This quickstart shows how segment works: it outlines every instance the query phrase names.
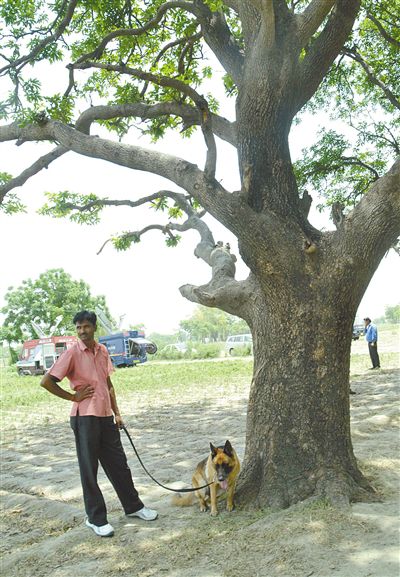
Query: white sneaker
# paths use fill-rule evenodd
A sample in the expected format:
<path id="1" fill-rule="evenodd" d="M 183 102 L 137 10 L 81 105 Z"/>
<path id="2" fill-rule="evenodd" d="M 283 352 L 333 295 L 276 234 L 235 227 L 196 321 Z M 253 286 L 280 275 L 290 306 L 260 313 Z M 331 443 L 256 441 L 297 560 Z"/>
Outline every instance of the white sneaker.
<path id="1" fill-rule="evenodd" d="M 91 523 L 90 523 L 88 519 L 86 519 L 85 524 L 86 522 L 86 526 L 91 528 L 96 534 L 97 535 L 101 537 L 110 537 L 114 535 L 114 528 L 109 524 L 108 523 L 102 526 L 98 526 Z"/>
<path id="2" fill-rule="evenodd" d="M 127 517 L 137 517 L 141 519 L 146 521 L 150 521 L 155 520 L 158 516 L 158 512 L 145 506 L 143 508 L 133 513 L 127 514 Z"/>

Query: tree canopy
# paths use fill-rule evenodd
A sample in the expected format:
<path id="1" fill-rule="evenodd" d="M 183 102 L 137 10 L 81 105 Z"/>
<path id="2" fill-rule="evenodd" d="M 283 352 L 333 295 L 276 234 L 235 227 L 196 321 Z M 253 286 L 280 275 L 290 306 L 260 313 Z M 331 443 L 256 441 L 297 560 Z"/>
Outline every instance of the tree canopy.
<path id="1" fill-rule="evenodd" d="M 86 135 L 95 122 L 121 139 L 132 130 L 151 135 L 154 140 L 161 138 L 168 129 L 176 129 L 186 138 L 200 124 L 208 150 L 209 167 L 214 174 L 216 149 L 213 134 L 236 146 L 236 125 L 218 114 L 219 105 L 212 93 L 201 94 L 203 83 L 211 78 L 223 82 L 227 96 L 237 95 L 246 38 L 245 21 L 236 2 L 139 2 L 56 2 L 52 4 L 38 0 L 27 2 L 4 2 L 0 7 L 3 64 L 0 73 L 8 82 L 8 93 L 0 106 L 2 119 L 11 119 L 20 127 L 43 124 L 45 119 L 54 121 L 53 130 L 60 130 L 60 123 L 71 125 Z M 400 101 L 398 91 L 400 76 L 398 52 L 400 40 L 396 17 L 400 10 L 399 0 L 362 1 L 356 25 L 316 92 L 296 118 L 299 123 L 304 110 L 325 112 L 329 121 L 316 142 L 294 166 L 299 188 L 309 190 L 319 198 L 319 207 L 340 203 L 341 207 L 352 206 L 385 171 L 400 150 L 398 135 Z M 174 193 L 163 191 L 135 201 L 116 201 L 66 190 L 49 194 L 43 213 L 87 223 L 97 222 L 104 206 L 119 205 L 137 206 L 146 203 L 154 209 L 166 212 L 167 220 L 136 231 L 126 231 L 111 239 L 118 250 L 126 249 L 150 230 L 158 229 L 165 235 L 167 244 L 174 245 L 181 239 L 182 217 L 191 217 L 200 199 L 193 195 L 188 206 Z M 300 21 L 309 19 L 299 60 L 312 62 L 312 52 L 322 40 L 322 27 L 334 2 L 300 2 L 278 2 L 279 12 L 285 12 L 283 5 Z M 20 175 L 0 173 L 1 208 L 7 212 L 19 210 L 24 206 L 13 190 L 69 149 L 59 145 Z M 68 65 L 65 85 L 54 90 L 42 77 L 38 63 Z M 210 48 L 226 68 L 222 79 L 213 71 Z M 160 167 L 141 166 L 143 159 L 136 166 L 168 176 Z M 41 138 L 39 134 L 25 135 L 19 141 Z M 97 156 L 97 152 L 88 153 L 81 138 L 78 147 L 85 153 Z"/>
<path id="2" fill-rule="evenodd" d="M 38 325 L 45 334 L 49 334 L 52 328 L 57 324 L 56 335 L 75 334 L 75 328 L 72 322 L 74 315 L 81 310 L 93 310 L 97 307 L 101 308 L 108 318 L 112 321 L 104 296 L 92 296 L 89 285 L 82 280 L 76 281 L 62 269 L 53 269 L 40 274 L 36 280 L 26 279 L 18 288 L 10 287 L 5 296 L 6 305 L 0 310 L 5 316 L 1 332 L 2 339 L 11 342 L 21 342 L 30 338 L 35 339 L 38 335 L 31 321 Z"/>

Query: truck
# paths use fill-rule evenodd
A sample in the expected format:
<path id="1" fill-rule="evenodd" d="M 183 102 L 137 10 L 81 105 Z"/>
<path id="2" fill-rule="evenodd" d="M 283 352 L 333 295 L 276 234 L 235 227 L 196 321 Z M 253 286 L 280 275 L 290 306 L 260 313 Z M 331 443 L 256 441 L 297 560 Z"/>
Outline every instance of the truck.
<path id="1" fill-rule="evenodd" d="M 24 342 L 22 350 L 18 360 L 16 364 L 17 370 L 20 375 L 43 375 L 53 364 L 63 352 L 75 344 L 77 340 L 77 336 L 50 336 L 29 340 Z"/>
<path id="2" fill-rule="evenodd" d="M 145 331 L 137 330 L 130 330 L 98 337 L 99 343 L 105 345 L 110 355 L 113 365 L 118 368 L 135 366 L 137 364 L 147 362 L 147 354 L 154 354 L 158 351 L 155 343 L 145 338 Z"/>

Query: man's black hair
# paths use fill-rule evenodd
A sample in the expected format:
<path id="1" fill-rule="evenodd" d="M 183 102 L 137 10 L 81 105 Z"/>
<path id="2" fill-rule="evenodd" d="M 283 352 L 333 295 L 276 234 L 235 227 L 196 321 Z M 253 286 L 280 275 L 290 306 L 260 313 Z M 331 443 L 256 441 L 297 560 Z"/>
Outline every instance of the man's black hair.
<path id="1" fill-rule="evenodd" d="M 74 325 L 79 322 L 80 323 L 84 321 L 88 321 L 89 322 L 96 327 L 97 323 L 97 317 L 95 313 L 91 311 L 84 310 L 79 312 L 75 315 L 73 319 L 73 323 Z"/>
<path id="2" fill-rule="evenodd" d="M 364 320 L 365 321 L 371 322 L 371 319 L 369 317 L 365 317 Z"/>

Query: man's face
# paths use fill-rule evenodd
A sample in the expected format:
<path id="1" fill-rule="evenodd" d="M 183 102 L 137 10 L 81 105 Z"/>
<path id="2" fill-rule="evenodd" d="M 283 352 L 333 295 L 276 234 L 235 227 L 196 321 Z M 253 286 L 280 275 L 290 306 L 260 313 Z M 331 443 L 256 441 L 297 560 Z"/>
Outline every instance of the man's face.
<path id="1" fill-rule="evenodd" d="M 78 337 L 86 344 L 92 342 L 94 339 L 94 334 L 96 330 L 96 326 L 86 320 L 82 321 L 75 324 Z"/>

